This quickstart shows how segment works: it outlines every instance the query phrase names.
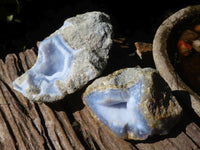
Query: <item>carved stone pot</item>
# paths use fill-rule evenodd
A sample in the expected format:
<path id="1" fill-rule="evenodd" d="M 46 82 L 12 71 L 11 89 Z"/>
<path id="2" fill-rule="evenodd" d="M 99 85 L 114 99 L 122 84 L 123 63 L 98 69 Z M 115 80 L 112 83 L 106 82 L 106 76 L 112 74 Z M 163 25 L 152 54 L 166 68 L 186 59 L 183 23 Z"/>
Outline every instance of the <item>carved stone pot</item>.
<path id="1" fill-rule="evenodd" d="M 191 104 L 192 107 L 198 116 L 200 116 L 200 96 L 191 89 L 182 79 L 175 70 L 176 70 L 174 66 L 173 65 L 173 61 L 171 56 L 174 52 L 174 50 L 177 45 L 178 38 L 183 31 L 187 29 L 188 25 L 194 24 L 196 23 L 200 24 L 200 5 L 196 5 L 194 6 L 190 6 L 182 9 L 172 15 L 163 22 L 157 30 L 153 42 L 153 56 L 155 63 L 156 67 L 160 74 L 165 80 L 173 91 L 184 91 L 188 92 L 189 97 Z M 184 96 L 181 100 L 185 103 L 188 104 L 184 98 Z"/>

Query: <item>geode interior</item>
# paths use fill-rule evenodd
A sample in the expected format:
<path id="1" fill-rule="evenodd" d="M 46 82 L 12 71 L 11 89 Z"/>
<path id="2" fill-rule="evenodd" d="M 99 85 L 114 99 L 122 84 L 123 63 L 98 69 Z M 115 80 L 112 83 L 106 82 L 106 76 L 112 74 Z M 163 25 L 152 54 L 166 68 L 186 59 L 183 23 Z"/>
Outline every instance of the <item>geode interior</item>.
<path id="1" fill-rule="evenodd" d="M 28 97 L 29 99 L 33 100 L 37 97 L 45 101 L 46 99 L 50 99 L 50 97 L 60 97 L 63 95 L 56 84 L 56 81 L 59 80 L 62 82 L 65 82 L 65 79 L 72 73 L 70 73 L 72 65 L 73 59 L 73 58 L 75 51 L 68 46 L 59 35 L 50 38 L 46 39 L 40 43 L 39 51 L 38 54 L 38 58 L 36 64 L 21 77 L 23 78 L 19 78 L 13 82 L 13 85 L 16 90 L 20 91 L 23 95 Z M 47 95 L 48 92 L 48 97 Z"/>
<path id="2" fill-rule="evenodd" d="M 91 80 L 100 75 L 107 63 L 108 56 L 109 50 L 112 44 L 111 36 L 112 32 L 112 26 L 109 21 L 109 16 L 101 12 L 89 12 L 84 14 L 73 17 L 66 20 L 63 26 L 41 42 L 39 46 L 38 57 L 36 62 L 34 66 L 29 70 L 13 82 L 13 88 L 20 92 L 26 97 L 30 100 L 37 101 L 51 102 L 61 99 L 68 94 L 72 94 L 77 90 L 81 88 Z"/>
<path id="3" fill-rule="evenodd" d="M 129 68 L 125 69 L 119 70 L 105 77 L 100 78 L 96 80 L 88 87 L 83 95 L 84 102 L 89 108 L 94 116 L 109 128 L 113 132 L 119 137 L 125 138 L 127 139 L 144 140 L 151 136 L 155 134 L 167 134 L 170 129 L 174 126 L 179 119 L 181 114 L 182 109 L 176 99 L 172 96 L 171 91 L 167 84 L 154 69 L 146 68 L 147 69 L 133 68 Z"/>

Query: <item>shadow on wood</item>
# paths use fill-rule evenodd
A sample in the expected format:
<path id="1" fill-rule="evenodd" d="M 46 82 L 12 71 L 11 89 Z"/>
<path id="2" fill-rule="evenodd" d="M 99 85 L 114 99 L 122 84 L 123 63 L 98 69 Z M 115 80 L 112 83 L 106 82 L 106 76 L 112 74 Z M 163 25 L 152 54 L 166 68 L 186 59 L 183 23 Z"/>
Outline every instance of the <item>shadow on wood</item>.
<path id="1" fill-rule="evenodd" d="M 144 149 L 148 150 L 155 149 L 196 149 L 200 148 L 200 129 L 199 118 L 190 116 L 194 114 L 190 111 L 184 111 L 182 121 L 174 127 L 168 136 L 154 137 L 146 141 L 128 141 L 118 138 L 113 134 L 102 124 L 92 116 L 88 110 L 84 105 L 82 101 L 81 96 L 86 87 L 58 102 L 46 104 L 44 103 L 34 103 L 26 99 L 23 95 L 12 88 L 12 81 L 24 72 L 28 70 L 35 62 L 37 57 L 35 51 L 32 49 L 21 53 L 18 55 L 10 54 L 5 58 L 5 62 L 0 59 L 0 141 L 0 149 L 21 149 L 34 150 L 56 149 L 58 150 L 65 149 L 69 150 L 74 149 L 90 149 L 95 150 L 99 149 L 106 150 L 125 150 Z M 121 43 L 115 43 L 111 51 L 110 56 L 109 64 L 103 75 L 106 75 L 120 68 L 131 67 L 140 65 L 140 59 L 136 56 L 129 56 L 130 53 L 135 52 L 129 47 L 134 47 L 131 43 L 125 44 L 124 39 Z M 190 105 L 185 106 L 186 108 L 190 108 Z"/>

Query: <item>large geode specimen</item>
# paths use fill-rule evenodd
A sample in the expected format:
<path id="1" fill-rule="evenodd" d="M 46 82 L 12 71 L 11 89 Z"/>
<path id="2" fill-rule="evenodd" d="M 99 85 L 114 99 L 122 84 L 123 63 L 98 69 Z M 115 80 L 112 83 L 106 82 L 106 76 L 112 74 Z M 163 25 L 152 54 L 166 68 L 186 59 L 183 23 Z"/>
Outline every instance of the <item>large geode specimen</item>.
<path id="1" fill-rule="evenodd" d="M 91 80 L 100 75 L 107 63 L 108 55 L 112 42 L 111 37 L 112 31 L 112 27 L 109 16 L 104 13 L 100 12 L 90 12 L 74 17 L 67 19 L 62 27 L 41 42 L 39 48 L 37 61 L 33 67 L 13 82 L 13 88 L 20 92 L 26 97 L 30 100 L 37 101 L 41 101 L 50 102 L 61 99 L 68 94 L 74 93 L 74 92 L 82 87 L 86 84 Z"/>
<path id="2" fill-rule="evenodd" d="M 108 76 L 97 79 L 88 87 L 83 95 L 83 99 L 85 104 L 90 108 L 92 114 L 118 136 L 127 139 L 144 140 L 153 135 L 156 134 L 160 135 L 167 134 L 172 127 L 176 124 L 179 119 L 181 115 L 182 109 L 175 97 L 173 96 L 169 87 L 165 81 L 161 77 L 156 70 L 149 68 L 144 69 L 138 68 L 127 68 L 116 71 Z"/>

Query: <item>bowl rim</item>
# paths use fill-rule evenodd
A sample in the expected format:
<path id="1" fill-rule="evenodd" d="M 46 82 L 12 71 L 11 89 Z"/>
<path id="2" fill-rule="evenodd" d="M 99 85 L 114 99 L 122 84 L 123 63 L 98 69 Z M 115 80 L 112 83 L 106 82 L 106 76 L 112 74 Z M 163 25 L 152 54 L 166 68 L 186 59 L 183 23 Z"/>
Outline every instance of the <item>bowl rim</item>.
<path id="1" fill-rule="evenodd" d="M 185 84 L 178 74 L 179 73 L 176 73 L 174 68 L 171 62 L 167 52 L 167 41 L 173 27 L 182 20 L 186 18 L 191 17 L 195 15 L 200 14 L 200 5 L 195 5 L 193 6 L 189 6 L 179 10 L 162 22 L 162 23 L 158 28 L 154 37 L 153 42 L 153 57 L 155 64 L 156 67 L 162 77 L 163 77 L 170 87 L 172 91 L 187 91 L 190 95 L 191 105 L 194 110 L 200 118 L 200 96 L 192 90 L 189 86 Z"/>

